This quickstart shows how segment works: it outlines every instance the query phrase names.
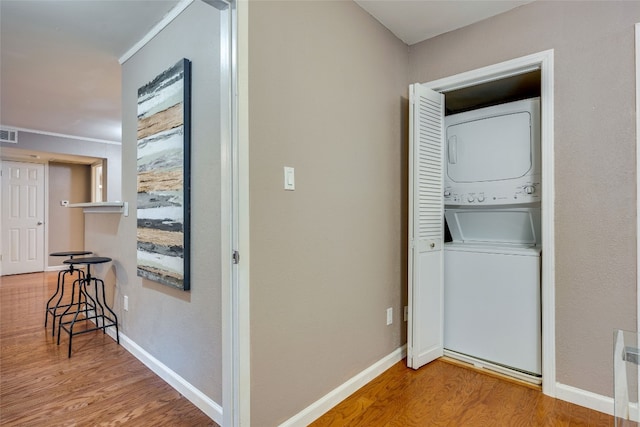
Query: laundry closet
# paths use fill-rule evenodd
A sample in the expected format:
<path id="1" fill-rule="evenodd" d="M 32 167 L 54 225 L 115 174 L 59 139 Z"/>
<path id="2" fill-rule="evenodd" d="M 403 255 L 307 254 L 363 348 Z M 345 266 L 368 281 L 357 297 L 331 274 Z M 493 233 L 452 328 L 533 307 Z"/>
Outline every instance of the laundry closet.
<path id="1" fill-rule="evenodd" d="M 542 369 L 541 274 L 542 268 L 541 247 L 542 172 L 540 106 L 540 70 L 529 72 L 445 93 L 443 97 L 445 113 L 441 129 L 441 165 L 426 162 L 411 173 L 433 173 L 434 178 L 440 176 L 443 205 L 441 212 L 425 210 L 423 217 L 444 215 L 440 279 L 443 283 L 441 301 L 444 355 L 536 384 L 541 384 Z M 413 259 L 422 275 L 437 266 L 437 261 L 426 254 L 422 262 L 418 256 Z M 427 200 L 437 186 L 425 188 L 423 200 Z M 436 251 L 438 244 L 431 242 L 428 247 Z M 426 144 L 423 152 L 428 153 L 429 148 Z M 425 298 L 414 293 L 413 298 Z"/>

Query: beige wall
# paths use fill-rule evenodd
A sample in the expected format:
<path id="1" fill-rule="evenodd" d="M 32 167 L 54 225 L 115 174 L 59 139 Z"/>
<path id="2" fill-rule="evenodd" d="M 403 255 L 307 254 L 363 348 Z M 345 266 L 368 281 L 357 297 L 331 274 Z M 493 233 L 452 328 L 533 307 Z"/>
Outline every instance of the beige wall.
<path id="1" fill-rule="evenodd" d="M 51 162 L 48 167 L 48 198 L 49 202 L 48 211 L 48 253 L 75 250 L 84 250 L 84 215 L 81 209 L 72 209 L 61 206 L 61 201 L 66 200 L 73 203 L 91 202 L 91 167 L 86 165 L 59 163 Z M 60 266 L 65 258 L 57 257 L 48 257 L 47 266 Z"/>
<path id="2" fill-rule="evenodd" d="M 138 52 L 124 63 L 122 69 L 123 144 L 122 151 L 122 164 L 123 200 L 129 202 L 130 214 L 116 223 L 113 215 L 96 215 L 86 227 L 92 231 L 87 237 L 88 242 L 93 237 L 107 245 L 101 255 L 114 257 L 114 265 L 117 284 L 115 304 L 122 323 L 121 331 L 140 346 L 218 404 L 222 405 L 222 369 L 220 239 L 220 133 L 219 28 L 220 14 L 218 10 L 197 0 L 192 4 Z M 136 213 L 137 89 L 183 58 L 192 60 L 191 217 L 191 291 L 185 292 L 136 276 Z M 129 312 L 122 311 L 122 295 L 129 296 Z"/>
<path id="3" fill-rule="evenodd" d="M 257 426 L 272 426 L 281 423 L 405 343 L 406 325 L 401 318 L 406 297 L 407 142 L 406 138 L 407 90 L 407 47 L 353 2 L 278 2 L 262 1 L 249 4 L 249 77 L 251 309 L 251 423 Z M 283 166 L 295 167 L 296 190 L 283 191 Z M 394 324 L 386 327 L 386 307 L 394 308 Z"/>
<path id="4" fill-rule="evenodd" d="M 555 150 L 556 340 L 557 382 L 608 396 L 612 396 L 612 335 L 614 328 L 636 329 L 636 243 L 635 157 L 634 24 L 640 21 L 640 2 L 560 2 L 538 1 L 504 14 L 412 46 L 409 55 L 409 82 L 424 82 L 548 49 L 555 49 Z"/>
<path id="5" fill-rule="evenodd" d="M 557 357 L 558 381 L 605 395 L 611 395 L 611 332 L 616 326 L 635 330 L 635 171 L 633 69 L 633 24 L 640 20 L 639 3 L 535 2 L 506 14 L 408 48 L 352 2 L 257 2 L 249 4 L 249 72 L 251 308 L 251 424 L 270 426 L 281 423 L 404 343 L 406 325 L 400 318 L 406 299 L 407 83 L 427 81 L 554 47 L 555 69 Z M 219 271 L 209 260 L 218 258 L 219 245 L 205 238 L 194 240 L 197 256 L 193 289 L 188 295 L 138 279 L 135 273 L 135 90 L 178 57 L 171 57 L 176 41 L 210 26 L 195 17 L 204 15 L 192 6 L 144 50 L 123 67 L 123 198 L 131 203 L 131 216 L 89 215 L 87 241 L 94 243 L 100 255 L 113 256 L 117 289 L 112 289 L 123 325 L 123 332 L 215 400 L 221 403 L 219 306 L 213 303 L 219 296 Z M 213 107 L 206 104 L 204 88 L 196 103 L 202 127 L 194 131 L 198 154 L 194 170 L 194 224 L 202 237 L 214 234 L 218 175 L 210 170 L 220 156 L 203 136 L 215 133 L 209 126 Z M 296 191 L 283 191 L 283 165 L 296 167 Z M 132 311 L 121 312 L 121 295 L 129 294 Z M 385 308 L 394 307 L 394 325 L 385 326 Z M 182 56 L 190 57 L 193 41 L 177 48 Z"/>

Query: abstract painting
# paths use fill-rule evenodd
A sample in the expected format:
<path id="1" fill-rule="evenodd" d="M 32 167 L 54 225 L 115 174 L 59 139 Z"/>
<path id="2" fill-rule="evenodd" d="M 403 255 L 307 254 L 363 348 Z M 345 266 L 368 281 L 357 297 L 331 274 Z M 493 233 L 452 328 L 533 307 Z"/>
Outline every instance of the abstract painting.
<path id="1" fill-rule="evenodd" d="M 191 64 L 189 60 L 182 59 L 138 90 L 137 173 L 137 275 L 185 291 L 190 289 L 189 277 L 190 207 L 190 86 Z"/>

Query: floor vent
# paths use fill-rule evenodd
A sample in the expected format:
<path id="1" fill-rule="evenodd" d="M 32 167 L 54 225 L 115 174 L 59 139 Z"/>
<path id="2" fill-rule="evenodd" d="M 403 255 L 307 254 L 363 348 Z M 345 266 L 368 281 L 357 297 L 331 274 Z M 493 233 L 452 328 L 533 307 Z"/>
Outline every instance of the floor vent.
<path id="1" fill-rule="evenodd" d="M 18 131 L 14 129 L 2 128 L 0 128 L 0 142 L 15 143 L 17 143 Z"/>

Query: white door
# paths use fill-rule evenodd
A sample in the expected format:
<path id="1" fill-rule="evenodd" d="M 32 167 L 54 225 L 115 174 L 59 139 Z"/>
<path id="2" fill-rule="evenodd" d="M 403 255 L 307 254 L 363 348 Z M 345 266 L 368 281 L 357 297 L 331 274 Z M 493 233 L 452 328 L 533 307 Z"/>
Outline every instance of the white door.
<path id="1" fill-rule="evenodd" d="M 416 369 L 443 355 L 443 196 L 444 95 L 430 90 L 419 84 L 414 84 L 410 86 L 409 177 L 409 288 L 408 292 L 409 302 L 407 363 L 409 367 Z"/>
<path id="2" fill-rule="evenodd" d="M 1 208 L 2 226 L 2 275 L 17 274 L 44 271 L 44 165 L 40 164 L 2 161 L 2 204 Z"/>

